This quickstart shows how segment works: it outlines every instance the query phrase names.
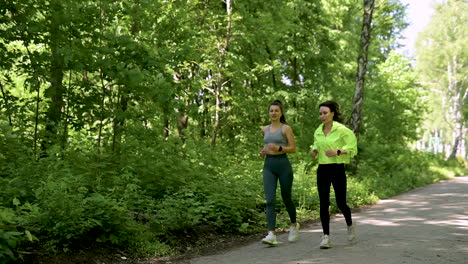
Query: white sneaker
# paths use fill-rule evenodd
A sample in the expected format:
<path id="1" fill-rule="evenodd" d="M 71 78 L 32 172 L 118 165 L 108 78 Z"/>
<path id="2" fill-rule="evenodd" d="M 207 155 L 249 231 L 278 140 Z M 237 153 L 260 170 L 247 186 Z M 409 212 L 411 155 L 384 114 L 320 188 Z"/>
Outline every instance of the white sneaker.
<path id="1" fill-rule="evenodd" d="M 354 222 L 351 226 L 347 226 L 348 240 L 349 241 L 351 241 L 355 239 L 356 237 L 355 229 L 355 225 Z"/>
<path id="2" fill-rule="evenodd" d="M 272 232 L 274 231 L 269 231 L 267 236 L 266 237 L 262 239 L 262 243 L 272 245 L 277 245 L 278 243 L 277 239 L 276 241 L 276 235 Z"/>
<path id="3" fill-rule="evenodd" d="M 320 248 L 323 249 L 327 249 L 332 247 L 332 243 L 331 238 L 327 235 L 323 235 L 322 238 L 322 240 L 320 244 Z"/>
<path id="4" fill-rule="evenodd" d="M 299 237 L 299 233 L 300 225 L 299 223 L 296 223 L 296 226 L 290 226 L 289 234 L 288 239 L 289 242 L 293 242 L 297 241 Z"/>

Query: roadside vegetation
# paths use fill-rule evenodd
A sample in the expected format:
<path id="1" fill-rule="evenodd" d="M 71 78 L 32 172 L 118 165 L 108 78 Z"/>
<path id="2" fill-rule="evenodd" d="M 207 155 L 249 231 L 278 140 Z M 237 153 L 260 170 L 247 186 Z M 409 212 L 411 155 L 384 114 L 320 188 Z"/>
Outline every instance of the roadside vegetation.
<path id="1" fill-rule="evenodd" d="M 315 128 L 319 125 L 318 104 L 329 99 L 339 102 L 349 125 L 351 117 L 363 7 L 349 0 L 318 1 L 298 0 L 278 1 L 126 1 L 23 0 L 0 3 L 0 263 L 30 263 L 37 259 L 70 256 L 89 250 L 101 249 L 105 252 L 117 252 L 138 258 L 177 256 L 190 249 L 195 252 L 215 236 L 246 236 L 264 231 L 266 226 L 262 176 L 263 161 L 258 154 L 262 146 L 260 127 L 268 123 L 268 104 L 279 98 L 286 106 L 286 117 L 295 134 L 298 152 L 290 155 L 295 175 L 293 196 L 298 208 L 299 221 L 308 222 L 318 218 L 318 197 L 315 184 L 316 164 L 309 154 Z M 348 203 L 355 208 L 428 184 L 466 174 L 465 145 L 465 133 L 464 101 L 452 114 L 451 100 L 440 101 L 428 78 L 439 78 L 438 89 L 449 88 L 454 99 L 467 88 L 455 90 L 462 81 L 443 86 L 443 80 L 468 75 L 450 73 L 434 75 L 425 67 L 417 68 L 428 75 L 418 74 L 412 61 L 394 51 L 400 32 L 406 25 L 403 6 L 397 1 L 376 1 L 371 38 L 359 131 L 359 154 L 348 170 Z M 287 218 L 282 204 L 278 202 L 279 228 L 287 227 Z M 448 1 L 443 7 L 459 10 L 458 1 Z M 441 58 L 436 67 L 447 68 Z M 464 50 L 452 46 L 451 51 Z"/>

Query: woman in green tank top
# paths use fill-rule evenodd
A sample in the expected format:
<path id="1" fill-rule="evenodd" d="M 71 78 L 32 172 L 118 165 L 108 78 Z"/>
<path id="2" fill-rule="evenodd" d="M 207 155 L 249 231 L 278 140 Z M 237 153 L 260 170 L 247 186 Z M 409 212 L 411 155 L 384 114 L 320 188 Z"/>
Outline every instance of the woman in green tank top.
<path id="1" fill-rule="evenodd" d="M 292 199 L 292 192 L 293 174 L 292 167 L 286 153 L 295 153 L 295 144 L 294 135 L 291 127 L 287 126 L 282 103 L 278 100 L 269 105 L 269 115 L 271 124 L 262 128 L 264 147 L 260 152 L 260 156 L 265 159 L 263 171 L 263 179 L 266 202 L 266 214 L 268 226 L 268 235 L 261 241 L 266 244 L 273 245 L 278 244 L 275 233 L 276 225 L 275 203 L 276 199 L 276 189 L 278 181 L 280 182 L 281 194 L 283 200 L 290 218 L 291 224 L 288 240 L 292 243 L 298 239 L 300 225 L 296 221 L 296 209 Z"/>

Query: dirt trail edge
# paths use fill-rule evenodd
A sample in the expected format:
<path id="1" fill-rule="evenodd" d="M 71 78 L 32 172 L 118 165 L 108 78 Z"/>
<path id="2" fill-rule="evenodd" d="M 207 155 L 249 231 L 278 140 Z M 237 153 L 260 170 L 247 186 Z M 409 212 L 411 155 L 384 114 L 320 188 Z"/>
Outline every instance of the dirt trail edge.
<path id="1" fill-rule="evenodd" d="M 376 205 L 353 214 L 353 220 L 356 224 L 357 237 L 354 242 L 348 242 L 346 235 L 346 225 L 343 217 L 339 215 L 331 219 L 331 235 L 334 246 L 330 249 L 319 249 L 321 230 L 320 224 L 305 226 L 301 229 L 299 241 L 295 243 L 288 243 L 286 234 L 279 235 L 277 239 L 283 243 L 275 247 L 269 247 L 257 242 L 216 255 L 196 258 L 183 263 L 200 264 L 248 264 L 252 263 L 279 264 L 304 264 L 308 263 L 349 264 L 373 263 L 378 264 L 423 264 L 468 263 L 468 177 L 458 177 L 453 179 L 439 182 L 384 200 L 379 201 Z"/>

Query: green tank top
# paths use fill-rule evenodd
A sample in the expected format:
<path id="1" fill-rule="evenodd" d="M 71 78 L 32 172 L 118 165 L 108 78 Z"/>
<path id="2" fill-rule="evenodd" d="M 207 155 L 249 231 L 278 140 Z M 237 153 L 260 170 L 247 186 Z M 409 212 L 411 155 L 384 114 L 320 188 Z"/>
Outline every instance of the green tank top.
<path id="1" fill-rule="evenodd" d="M 288 146 L 288 140 L 286 136 L 284 135 L 283 135 L 282 131 L 283 123 L 278 130 L 273 133 L 270 132 L 271 126 L 270 124 L 265 130 L 264 137 L 264 145 L 265 145 L 272 143 L 281 146 Z"/>

